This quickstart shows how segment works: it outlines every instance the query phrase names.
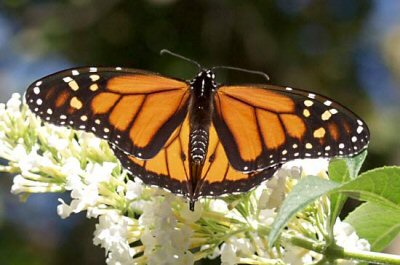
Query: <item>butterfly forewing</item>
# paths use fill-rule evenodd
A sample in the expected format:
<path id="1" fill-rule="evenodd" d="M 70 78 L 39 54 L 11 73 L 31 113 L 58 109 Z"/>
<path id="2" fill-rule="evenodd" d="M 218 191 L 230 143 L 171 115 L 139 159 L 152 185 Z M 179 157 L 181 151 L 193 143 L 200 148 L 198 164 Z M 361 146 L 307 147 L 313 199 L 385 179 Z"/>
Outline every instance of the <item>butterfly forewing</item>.
<path id="1" fill-rule="evenodd" d="M 126 152 L 141 158 L 146 159 L 154 157 L 164 145 L 173 131 L 181 124 L 187 112 L 189 94 L 188 87 L 186 82 L 143 71 L 130 69 L 126 70 L 119 68 L 98 68 L 92 67 L 67 70 L 51 75 L 33 83 L 27 90 L 26 99 L 31 109 L 43 119 L 49 122 L 95 133 L 99 137 L 106 139 Z"/>
<path id="2" fill-rule="evenodd" d="M 352 156 L 365 149 L 369 141 L 369 134 L 368 129 L 362 120 L 349 110 L 337 103 L 325 97 L 304 91 L 290 88 L 270 85 L 244 85 L 242 86 L 221 86 L 215 96 L 215 103 L 216 109 L 213 120 L 223 145 L 228 155 L 229 160 L 233 167 L 241 171 L 249 172 L 280 164 L 286 161 L 298 158 L 310 158 L 344 156 Z"/>

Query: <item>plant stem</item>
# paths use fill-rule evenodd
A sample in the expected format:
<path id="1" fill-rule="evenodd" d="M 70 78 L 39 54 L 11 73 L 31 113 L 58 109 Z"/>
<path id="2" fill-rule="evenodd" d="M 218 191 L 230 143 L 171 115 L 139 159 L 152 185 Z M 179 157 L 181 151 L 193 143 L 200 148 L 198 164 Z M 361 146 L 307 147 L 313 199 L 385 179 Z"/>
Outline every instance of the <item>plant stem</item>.
<path id="1" fill-rule="evenodd" d="M 336 245 L 326 246 L 324 242 L 316 242 L 316 241 L 301 237 L 289 235 L 282 232 L 281 240 L 289 242 L 294 245 L 322 254 L 327 257 L 331 259 L 339 259 L 354 260 L 370 262 L 377 264 L 387 264 L 400 265 L 400 256 L 396 255 L 374 252 L 370 251 L 352 250 L 348 250 L 343 248 Z"/>
<path id="2" fill-rule="evenodd" d="M 349 259 L 362 261 L 371 262 L 379 264 L 391 264 L 395 265 L 400 264 L 400 255 L 395 255 L 383 253 L 367 251 L 355 250 L 357 251 L 351 250 L 347 250 L 341 247 L 337 246 L 332 246 L 326 249 L 326 255 L 332 256 L 336 258 Z"/>

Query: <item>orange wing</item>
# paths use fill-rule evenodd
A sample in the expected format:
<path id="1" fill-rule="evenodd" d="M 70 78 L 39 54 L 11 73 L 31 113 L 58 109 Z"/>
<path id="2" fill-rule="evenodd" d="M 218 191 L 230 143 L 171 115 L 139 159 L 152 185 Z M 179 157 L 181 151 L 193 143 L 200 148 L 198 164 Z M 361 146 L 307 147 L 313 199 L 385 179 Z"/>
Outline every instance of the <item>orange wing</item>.
<path id="1" fill-rule="evenodd" d="M 190 182 L 188 158 L 189 132 L 189 120 L 188 116 L 184 121 L 175 131 L 167 142 L 162 150 L 151 160 L 141 160 L 119 149 L 115 146 L 112 146 L 115 154 L 121 162 L 123 166 L 127 169 L 134 175 L 142 179 L 145 184 L 153 185 L 162 187 L 176 194 L 180 194 L 185 196 L 189 196 Z M 223 194 L 237 192 L 244 192 L 249 190 L 268 178 L 272 177 L 278 166 L 271 167 L 265 170 L 259 172 L 247 173 L 240 172 L 236 170 L 230 165 L 224 149 L 213 125 L 210 128 L 210 139 L 207 158 L 202 172 L 202 176 L 197 186 L 193 199 L 206 196 L 217 196 Z"/>
<path id="2" fill-rule="evenodd" d="M 188 154 L 189 140 L 189 120 L 187 115 L 183 122 L 177 127 L 158 154 L 150 160 L 143 160 L 123 151 L 114 145 L 111 145 L 112 149 L 124 168 L 134 175 L 142 179 L 145 184 L 158 186 L 169 190 L 176 194 L 188 194 L 187 187 L 189 179 Z"/>
<path id="3" fill-rule="evenodd" d="M 206 196 L 218 196 L 224 194 L 230 194 L 240 192 L 245 192 L 250 190 L 264 181 L 272 177 L 275 172 L 281 165 L 275 165 L 262 170 L 251 172 L 244 172 L 236 170 L 231 164 L 226 153 L 225 149 L 213 123 L 210 129 L 209 147 L 206 160 L 204 165 L 200 182 L 195 193 L 195 198 Z"/>
<path id="4" fill-rule="evenodd" d="M 277 165 L 291 159 L 342 156 L 352 156 L 366 148 L 369 140 L 369 132 L 363 121 L 349 110 L 328 98 L 301 90 L 270 85 L 246 85 L 244 86 L 221 86 L 215 95 L 214 104 L 216 110 L 213 115 L 213 122 L 232 166 L 238 170 L 245 172 L 253 172 Z"/>
<path id="5" fill-rule="evenodd" d="M 34 112 L 46 121 L 59 125 L 68 125 L 75 129 L 85 130 L 105 139 L 116 145 L 124 151 L 141 158 L 146 159 L 154 157 L 163 146 L 173 132 L 183 120 L 187 112 L 189 94 L 188 85 L 185 81 L 164 77 L 157 74 L 137 70 L 116 68 L 99 68 L 92 67 L 66 70 L 49 76 L 33 83 L 28 89 L 26 96 L 27 103 Z"/>

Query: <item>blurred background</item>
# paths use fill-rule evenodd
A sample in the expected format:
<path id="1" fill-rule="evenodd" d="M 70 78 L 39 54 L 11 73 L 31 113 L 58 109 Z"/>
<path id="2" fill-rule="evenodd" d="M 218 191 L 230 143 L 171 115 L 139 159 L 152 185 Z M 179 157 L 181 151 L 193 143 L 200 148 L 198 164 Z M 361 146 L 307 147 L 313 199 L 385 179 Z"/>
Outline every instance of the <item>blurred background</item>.
<path id="1" fill-rule="evenodd" d="M 369 154 L 363 170 L 385 165 L 400 164 L 400 1 L 334 0 L 321 1 L 301 0 L 248 1 L 242 0 L 137 0 L 133 1 L 107 0 L 0 0 L 0 101 L 5 103 L 14 91 L 22 93 L 30 83 L 41 77 L 66 68 L 80 66 L 119 66 L 145 69 L 190 80 L 197 71 L 196 67 L 176 58 L 158 55 L 161 49 L 166 48 L 199 61 L 203 66 L 227 65 L 264 71 L 271 77 L 271 83 L 307 89 L 329 96 L 348 107 L 364 118 L 370 128 L 372 136 Z M 10 194 L 12 177 L 2 174 L 0 178 L 0 264 L 36 264 L 40 265 L 85 264 L 104 264 L 104 250 L 91 244 L 95 220 L 87 220 L 83 215 L 76 215 L 66 220 L 61 220 L 56 213 L 57 198 L 61 195 L 37 195 L 30 197 L 26 203 L 21 203 L 19 198 Z M 261 77 L 247 74 L 220 70 L 218 74 L 221 82 L 266 82 Z M 386 252 L 400 254 L 400 246 L 392 245 Z"/>

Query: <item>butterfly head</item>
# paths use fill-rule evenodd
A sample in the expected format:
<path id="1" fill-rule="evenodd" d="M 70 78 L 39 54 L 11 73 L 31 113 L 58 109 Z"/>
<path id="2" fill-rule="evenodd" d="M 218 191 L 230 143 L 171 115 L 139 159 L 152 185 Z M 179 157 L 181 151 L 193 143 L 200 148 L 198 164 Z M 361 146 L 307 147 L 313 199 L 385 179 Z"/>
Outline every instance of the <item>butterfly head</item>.
<path id="1" fill-rule="evenodd" d="M 208 69 L 205 69 L 200 72 L 199 72 L 197 76 L 190 81 L 191 88 L 194 92 L 196 94 L 199 96 L 205 96 L 210 94 L 216 91 L 217 87 L 217 83 L 215 81 L 215 75 L 212 71 Z"/>

